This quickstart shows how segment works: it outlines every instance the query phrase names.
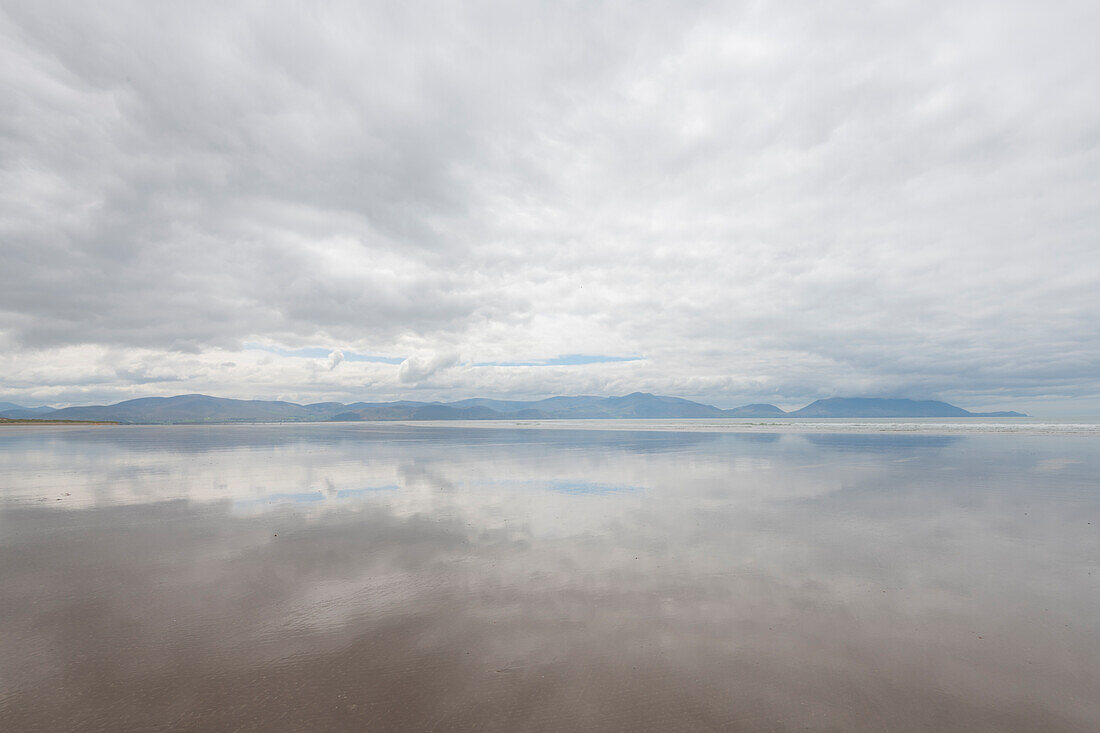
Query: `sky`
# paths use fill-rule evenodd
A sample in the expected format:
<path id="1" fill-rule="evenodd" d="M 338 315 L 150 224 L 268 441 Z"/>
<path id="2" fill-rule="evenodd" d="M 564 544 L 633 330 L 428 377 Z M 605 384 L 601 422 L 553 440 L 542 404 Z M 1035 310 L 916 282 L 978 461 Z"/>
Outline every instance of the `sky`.
<path id="1" fill-rule="evenodd" d="M 692 398 L 725 407 L 760 401 L 792 408 L 832 395 L 941 398 L 966 407 L 1100 413 L 1100 8 L 1097 2 L 782 2 L 99 3 L 0 2 L 0 400 L 59 406 L 188 393 L 307 402 L 649 392 Z"/>

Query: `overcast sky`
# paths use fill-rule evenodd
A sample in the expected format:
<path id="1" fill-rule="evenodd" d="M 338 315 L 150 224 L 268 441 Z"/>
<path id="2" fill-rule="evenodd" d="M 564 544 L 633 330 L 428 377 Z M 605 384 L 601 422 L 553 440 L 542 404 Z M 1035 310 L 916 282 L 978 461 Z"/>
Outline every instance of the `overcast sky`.
<path id="1" fill-rule="evenodd" d="M 973 407 L 1100 407 L 1100 2 L 977 2 L 319 3 L 317 8 L 265 3 L 0 2 L 0 398 L 28 404 L 74 404 L 193 392 L 301 401 L 656 392 L 731 406 L 760 400 L 790 407 L 836 395 L 934 397 Z"/>

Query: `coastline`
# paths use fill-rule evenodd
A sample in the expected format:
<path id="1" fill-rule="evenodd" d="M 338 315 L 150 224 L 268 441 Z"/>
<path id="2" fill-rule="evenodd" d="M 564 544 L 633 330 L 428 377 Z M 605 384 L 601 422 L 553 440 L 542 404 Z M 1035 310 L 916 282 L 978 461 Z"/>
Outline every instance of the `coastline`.
<path id="1" fill-rule="evenodd" d="M 646 432 L 782 433 L 950 434 L 1017 434 L 1021 435 L 1100 436 L 1100 420 L 1049 420 L 1008 418 L 998 421 L 985 418 L 972 421 L 966 418 L 857 418 L 768 420 L 727 418 L 719 420 L 699 419 L 651 419 L 508 421 L 386 421 L 353 423 L 364 425 L 402 425 L 406 426 L 552 430 L 594 430 Z"/>
<path id="2" fill-rule="evenodd" d="M 0 425 L 45 426 L 111 426 L 132 428 L 171 427 L 289 427 L 324 426 L 370 430 L 398 427 L 410 429 L 553 430 L 562 431 L 679 432 L 784 434 L 816 433 L 853 434 L 983 435 L 990 434 L 1077 436 L 1100 436 L 1100 418 L 1039 419 L 1035 418 L 798 418 L 763 420 L 756 418 L 680 418 L 670 419 L 595 418 L 583 419 L 508 420 L 504 419 L 446 420 L 302 421 L 127 423 L 103 421 L 0 419 Z"/>
<path id="3" fill-rule="evenodd" d="M 93 421 L 71 420 L 26 419 L 0 418 L 0 425 L 119 425 L 118 421 Z"/>

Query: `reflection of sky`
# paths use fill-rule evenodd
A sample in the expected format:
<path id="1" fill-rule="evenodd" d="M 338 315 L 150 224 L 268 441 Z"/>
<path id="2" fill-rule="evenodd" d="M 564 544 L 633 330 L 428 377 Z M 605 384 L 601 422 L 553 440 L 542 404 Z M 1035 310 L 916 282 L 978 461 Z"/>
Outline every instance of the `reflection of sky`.
<path id="1" fill-rule="evenodd" d="M 545 488 L 552 491 L 570 494 L 590 494 L 595 495 L 638 491 L 641 487 L 618 484 L 610 484 L 579 481 L 551 481 L 546 483 Z"/>
<path id="2" fill-rule="evenodd" d="M 400 487 L 392 485 L 345 489 L 330 489 L 327 493 L 320 490 L 296 493 L 282 493 L 268 494 L 256 499 L 234 501 L 234 509 L 245 510 L 267 505 L 312 503 L 324 501 L 343 500 L 361 498 L 380 492 L 397 491 Z"/>
<path id="3" fill-rule="evenodd" d="M 1024 698 L 1077 720 L 1100 720 L 1089 691 L 1100 670 L 1099 568 L 1100 444 L 1095 439 L 1016 435 L 753 435 L 314 426 L 228 426 L 193 428 L 41 429 L 6 434 L 0 448 L 0 540 L 35 562 L 0 564 L 11 597 L 60 604 L 98 577 L 103 614 L 131 614 L 130 605 L 160 601 L 196 633 L 211 617 L 233 619 L 236 607 L 249 607 L 249 625 L 230 634 L 262 657 L 298 643 L 313 651 L 319 635 L 364 634 L 390 616 L 412 613 L 434 627 L 444 623 L 432 608 L 444 607 L 468 633 L 491 623 L 496 639 L 480 652 L 494 670 L 518 663 L 539 666 L 564 654 L 624 654 L 620 641 L 658 669 L 703 669 L 753 690 L 731 661 L 783 675 L 811 669 L 800 683 L 812 699 L 818 674 L 837 675 L 859 687 L 890 683 L 944 705 L 935 690 L 956 689 L 961 697 L 1011 713 Z M 75 587 L 41 588 L 33 583 L 54 561 L 85 570 L 61 575 Z M 149 638 L 187 631 L 163 628 L 150 610 Z M 26 624 L 9 601 L 4 623 Z"/>

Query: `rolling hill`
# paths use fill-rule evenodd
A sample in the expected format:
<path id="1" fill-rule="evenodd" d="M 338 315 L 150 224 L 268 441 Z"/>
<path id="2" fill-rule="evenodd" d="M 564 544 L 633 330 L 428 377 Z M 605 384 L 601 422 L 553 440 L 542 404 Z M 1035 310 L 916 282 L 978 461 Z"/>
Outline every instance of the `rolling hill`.
<path id="1" fill-rule="evenodd" d="M 303 405 L 284 401 L 240 400 L 196 394 L 134 399 L 111 405 L 53 408 L 25 408 L 9 403 L 0 403 L 0 407 L 12 406 L 10 410 L 0 409 L 0 418 L 109 421 L 132 424 L 353 421 L 402 420 L 666 419 L 717 418 L 849 418 L 888 417 L 1023 417 L 1019 412 L 974 413 L 944 402 L 873 398 L 835 398 L 820 400 L 790 413 L 770 404 L 752 404 L 730 409 L 723 409 L 681 398 L 637 392 L 620 397 L 560 396 L 534 401 L 513 401 L 484 398 L 472 398 L 449 403 L 406 401 L 378 403 L 354 403 L 324 402 Z"/>
<path id="2" fill-rule="evenodd" d="M 917 401 L 906 399 L 861 398 L 831 398 L 816 401 L 805 407 L 786 414 L 787 417 L 839 418 L 952 417 L 1027 417 L 1022 412 L 1004 412 L 974 413 L 959 407 L 940 401 Z"/>

